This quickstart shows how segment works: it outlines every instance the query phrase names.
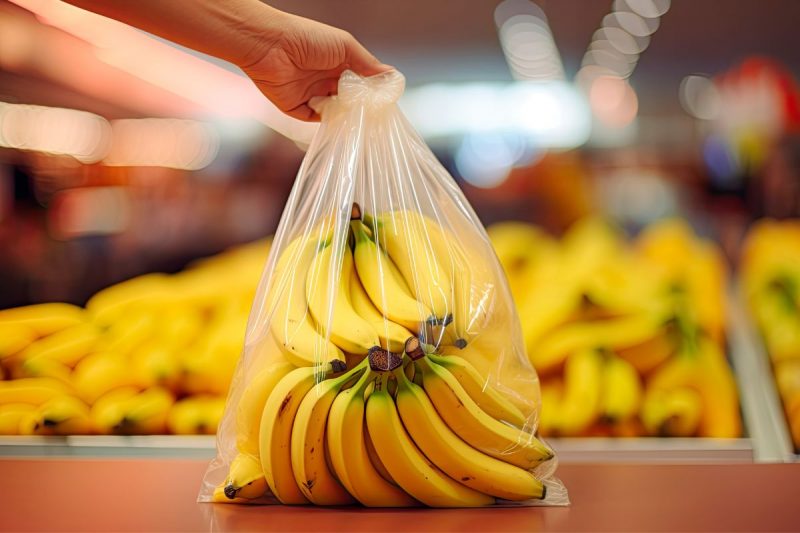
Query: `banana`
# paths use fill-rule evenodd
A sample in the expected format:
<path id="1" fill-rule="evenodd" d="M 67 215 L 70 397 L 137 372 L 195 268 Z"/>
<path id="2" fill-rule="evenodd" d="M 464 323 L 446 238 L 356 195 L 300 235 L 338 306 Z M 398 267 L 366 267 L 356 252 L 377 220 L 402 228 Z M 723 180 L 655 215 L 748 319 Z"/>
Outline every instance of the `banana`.
<path id="1" fill-rule="evenodd" d="M 132 434 L 161 434 L 166 433 L 166 421 L 170 410 L 174 402 L 174 396 L 164 388 L 155 387 L 139 392 L 134 388 L 124 387 L 111 392 L 100 399 L 92 406 L 91 416 L 95 430 L 101 433 Z"/>
<path id="2" fill-rule="evenodd" d="M 700 424 L 703 408 L 701 395 L 695 390 L 687 387 L 678 387 L 667 390 L 656 390 L 645 395 L 641 410 L 640 417 L 647 432 L 651 435 L 665 437 L 691 437 L 696 435 Z"/>
<path id="3" fill-rule="evenodd" d="M 405 342 L 412 334 L 408 329 L 383 316 L 374 306 L 361 283 L 354 269 L 351 274 L 350 289 L 351 302 L 354 310 L 374 328 L 378 335 L 381 347 L 393 352 L 402 352 Z"/>
<path id="4" fill-rule="evenodd" d="M 196 434 L 204 434 L 215 435 L 222 418 L 225 406 L 225 398 L 221 396 L 191 396 L 176 402 L 170 409 L 166 422 L 167 429 L 170 433 L 187 435 Z"/>
<path id="5" fill-rule="evenodd" d="M 38 357 L 27 359 L 20 361 L 16 368 L 14 368 L 12 374 L 15 378 L 23 378 L 27 377 L 32 378 L 43 377 L 56 379 L 71 387 L 72 386 L 71 375 L 71 368 L 60 362 L 46 357 Z"/>
<path id="6" fill-rule="evenodd" d="M 423 389 L 410 381 L 402 371 L 394 371 L 398 384 L 396 399 L 396 406 L 406 430 L 425 455 L 450 477 L 475 490 L 502 499 L 519 501 L 544 498 L 546 490 L 543 484 L 528 471 L 484 454 L 473 448 L 452 432 L 439 415 Z"/>
<path id="7" fill-rule="evenodd" d="M 157 309 L 162 308 L 174 302 L 177 297 L 171 283 L 171 277 L 165 274 L 153 273 L 130 279 L 106 288 L 98 292 L 89 299 L 86 305 L 86 309 L 92 316 L 94 321 L 101 326 L 110 326 L 116 324 L 120 319 L 125 317 L 130 309 L 134 307 Z"/>
<path id="8" fill-rule="evenodd" d="M 135 379 L 139 383 L 144 387 L 160 386 L 175 390 L 179 389 L 182 368 L 178 357 L 168 343 L 163 342 L 160 336 L 146 341 L 131 354 L 130 362 Z"/>
<path id="9" fill-rule="evenodd" d="M 559 426 L 559 410 L 563 394 L 563 382 L 559 379 L 551 379 L 541 383 L 541 410 L 538 422 L 538 430 L 541 435 L 548 436 L 556 434 Z"/>
<path id="10" fill-rule="evenodd" d="M 537 372 L 546 374 L 558 368 L 570 354 L 580 350 L 597 347 L 602 348 L 619 349 L 634 346 L 654 337 L 660 333 L 665 322 L 661 314 L 643 313 L 612 319 L 588 322 L 578 322 L 566 325 L 556 330 L 542 339 L 534 351 L 528 353 Z"/>
<path id="11" fill-rule="evenodd" d="M 359 220 L 355 220 L 350 223 L 355 237 L 354 261 L 359 280 L 375 307 L 389 320 L 417 333 L 421 330 L 421 325 L 433 315 L 428 306 L 413 297 L 402 275 L 389 257 L 370 237 L 364 224 Z"/>
<path id="12" fill-rule="evenodd" d="M 87 434 L 91 432 L 92 427 L 89 414 L 89 407 L 79 399 L 73 396 L 61 395 L 53 398 L 44 403 L 33 413 L 23 419 L 20 423 L 20 433 L 26 435 L 72 435 Z"/>
<path id="13" fill-rule="evenodd" d="M 45 303 L 0 310 L 0 327 L 31 329 L 38 336 L 47 336 L 72 326 L 85 322 L 88 318 L 86 312 L 80 307 L 64 303 Z"/>
<path id="14" fill-rule="evenodd" d="M 270 321 L 270 329 L 283 350 L 295 356 L 294 362 L 304 362 L 303 366 L 310 366 L 335 360 L 344 361 L 344 356 L 341 350 L 334 344 L 320 335 L 312 322 L 306 299 L 306 284 L 308 268 L 320 246 L 324 246 L 330 238 L 330 233 L 326 236 L 302 235 L 287 245 L 281 254 L 273 271 L 266 312 L 273 312 Z"/>
<path id="15" fill-rule="evenodd" d="M 73 394 L 74 390 L 66 384 L 56 379 L 55 378 L 26 378 L 9 381 L 4 381 L 0 382 L 0 405 L 22 403 L 36 405 L 40 405 L 55 397 L 65 395 Z"/>
<path id="16" fill-rule="evenodd" d="M 20 424 L 31 416 L 35 416 L 37 408 L 35 405 L 24 403 L 9 403 L 7 404 L 0 404 L 0 435 L 16 435 L 20 434 Z"/>
<path id="17" fill-rule="evenodd" d="M 83 358 L 76 366 L 72 374 L 72 382 L 80 397 L 88 404 L 92 405 L 99 397 L 116 388 L 127 386 L 139 386 L 138 377 L 132 372 L 127 358 L 116 353 L 102 352 L 97 352 Z"/>
<path id="18" fill-rule="evenodd" d="M 365 412 L 365 404 L 364 395 L 367 387 L 375 377 L 371 370 L 367 370 L 353 387 L 345 389 L 337 395 L 328 414 L 326 442 L 329 453 L 331 466 L 342 485 L 363 505 L 371 507 L 403 507 L 417 505 L 416 501 L 396 486 L 393 480 L 378 456 L 369 436 L 364 420 Z"/>
<path id="19" fill-rule="evenodd" d="M 601 393 L 601 377 L 603 365 L 603 354 L 594 349 L 585 349 L 569 356 L 565 364 L 564 373 L 564 393 L 559 409 L 559 422 L 558 431 L 560 435 L 569 436 L 575 436 L 585 431 L 596 419 L 599 412 Z"/>
<path id="20" fill-rule="evenodd" d="M 343 363 L 337 359 L 318 367 L 303 367 L 292 370 L 281 379 L 269 395 L 263 409 L 259 433 L 259 456 L 266 479 L 273 495 L 284 504 L 303 504 L 309 503 L 296 483 L 292 468 L 291 439 L 292 429 L 296 413 L 304 397 L 314 385 L 316 380 L 343 369 Z"/>
<path id="21" fill-rule="evenodd" d="M 388 374 L 384 374 L 378 380 L 366 403 L 366 421 L 369 432 L 381 461 L 401 488 L 414 498 L 426 505 L 433 507 L 471 507 L 486 506 L 495 503 L 494 498 L 469 488 L 453 480 L 434 466 L 411 439 L 403 425 L 394 402 L 387 389 Z"/>
<path id="22" fill-rule="evenodd" d="M 433 227 L 428 219 L 420 214 L 408 211 L 391 211 L 375 218 L 376 225 L 373 229 L 376 245 L 384 247 L 404 278 L 416 300 L 423 303 L 440 320 L 453 312 L 453 293 L 452 280 L 457 274 L 450 257 L 439 257 L 431 241 L 431 233 L 428 228 Z M 369 284 L 365 284 L 367 288 L 369 293 Z M 379 302 L 375 302 L 380 310 Z"/>
<path id="23" fill-rule="evenodd" d="M 32 359 L 41 357 L 53 359 L 67 366 L 73 366 L 94 348 L 99 338 L 99 331 L 92 323 L 82 323 L 67 328 L 40 339 L 29 345 L 20 355 L 22 359 Z"/>
<path id="24" fill-rule="evenodd" d="M 673 323 L 667 323 L 662 330 L 649 339 L 635 345 L 627 347 L 618 348 L 614 350 L 618 356 L 632 364 L 640 374 L 645 375 L 650 373 L 661 365 L 671 357 L 677 348 L 677 337 Z"/>
<path id="25" fill-rule="evenodd" d="M 36 340 L 38 335 L 31 327 L 21 324 L 16 324 L 0 322 L 0 360 L 19 353 Z"/>
<path id="26" fill-rule="evenodd" d="M 325 434 L 328 417 L 332 403 L 343 386 L 363 372 L 367 362 L 366 359 L 362 364 L 339 377 L 325 380 L 318 383 L 304 396 L 296 412 L 291 434 L 291 455 L 292 471 L 298 486 L 307 499 L 316 505 L 346 505 L 356 502 L 353 498 L 333 475 L 326 460 L 326 445 Z"/>
<path id="27" fill-rule="evenodd" d="M 374 346 L 379 345 L 379 339 L 376 330 L 354 310 L 350 301 L 350 284 L 354 258 L 346 244 L 338 258 L 333 245 L 328 245 L 317 254 L 312 262 L 307 275 L 306 292 L 309 310 L 320 328 L 325 331 L 332 342 L 346 352 L 356 354 L 365 354 Z M 336 264 L 339 259 L 341 264 Z"/>
<path id="28" fill-rule="evenodd" d="M 225 497 L 230 500 L 237 498 L 254 499 L 263 496 L 267 491 L 267 484 L 259 460 L 251 455 L 243 453 L 239 453 L 234 459 L 231 464 L 228 475 L 223 483 L 223 492 Z"/>
<path id="29" fill-rule="evenodd" d="M 616 424 L 634 417 L 638 412 L 642 394 L 642 387 L 639 375 L 634 367 L 623 359 L 610 355 L 603 364 L 601 375 L 599 410 L 601 419 L 607 423 Z"/>
<path id="30" fill-rule="evenodd" d="M 470 445 L 491 456 L 524 469 L 530 469 L 553 457 L 552 452 L 532 434 L 506 424 L 493 418 L 483 411 L 467 393 L 455 377 L 445 368 L 424 357 L 416 360 L 417 370 L 421 371 L 423 386 L 437 410 L 450 428 Z"/>
<path id="31" fill-rule="evenodd" d="M 465 359 L 457 355 L 441 356 L 428 352 L 427 357 L 447 370 L 457 379 L 467 393 L 481 409 L 494 418 L 522 428 L 526 422 L 526 418 L 520 409 L 499 392 L 485 379 L 481 376 L 477 369 Z"/>
<path id="32" fill-rule="evenodd" d="M 295 367 L 289 363 L 280 361 L 269 365 L 257 373 L 246 384 L 236 407 L 236 442 L 237 448 L 241 453 L 258 457 L 259 451 L 259 433 L 261 422 L 261 417 L 268 397 L 277 384 Z"/>
<path id="33" fill-rule="evenodd" d="M 120 316 L 109 326 L 105 336 L 103 349 L 126 355 L 133 352 L 154 336 L 157 325 L 157 317 L 154 308 L 132 305 L 127 308 L 125 314 Z"/>

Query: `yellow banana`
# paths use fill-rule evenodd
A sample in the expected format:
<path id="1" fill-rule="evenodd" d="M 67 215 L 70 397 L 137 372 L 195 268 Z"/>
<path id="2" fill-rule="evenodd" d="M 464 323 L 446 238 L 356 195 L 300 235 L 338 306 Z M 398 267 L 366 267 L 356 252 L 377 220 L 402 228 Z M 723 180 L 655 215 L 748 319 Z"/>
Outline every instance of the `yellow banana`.
<path id="1" fill-rule="evenodd" d="M 87 311 L 92 315 L 95 322 L 102 326 L 110 326 L 116 324 L 120 319 L 125 317 L 132 307 L 159 309 L 175 301 L 176 295 L 169 275 L 157 273 L 136 277 L 106 288 L 98 292 L 90 298 L 86 305 Z"/>
<path id="2" fill-rule="evenodd" d="M 559 425 L 558 430 L 560 435 L 573 436 L 581 434 L 597 419 L 599 413 L 601 393 L 601 379 L 603 364 L 603 355 L 596 349 L 584 349 L 569 356 L 566 361 L 564 371 L 564 393 L 559 409 Z"/>
<path id="3" fill-rule="evenodd" d="M 74 392 L 73 388 L 58 380 L 51 378 L 26 378 L 9 381 L 0 381 L 0 404 L 23 403 L 35 405 L 40 405 L 53 398 L 59 396 L 73 394 Z"/>
<path id="4" fill-rule="evenodd" d="M 258 457 L 259 451 L 259 433 L 261 422 L 261 417 L 268 397 L 277 384 L 295 367 L 287 362 L 280 361 L 268 365 L 247 381 L 241 396 L 236 407 L 236 442 L 238 450 L 242 453 Z"/>
<path id="5" fill-rule="evenodd" d="M 453 294 L 452 279 L 457 274 L 450 257 L 437 257 L 437 250 L 432 246 L 429 229 L 430 225 L 424 216 L 409 211 L 393 211 L 376 217 L 376 225 L 373 229 L 375 242 L 384 248 L 401 273 L 415 298 L 433 312 L 440 320 L 453 312 Z M 382 307 L 376 302 L 378 309 Z"/>
<path id="6" fill-rule="evenodd" d="M 482 453 L 463 441 L 443 421 L 423 389 L 408 380 L 403 371 L 394 371 L 398 383 L 396 403 L 403 425 L 422 452 L 443 471 L 452 478 L 473 489 L 492 496 L 508 500 L 524 500 L 544 498 L 546 490 L 541 481 L 528 471 Z"/>
<path id="7" fill-rule="evenodd" d="M 655 436 L 670 437 L 691 437 L 697 434 L 703 410 L 702 397 L 696 390 L 686 387 L 678 387 L 673 389 L 648 391 L 643 400 L 640 416 L 643 424 L 648 433 Z"/>
<path id="8" fill-rule="evenodd" d="M 642 394 L 642 386 L 639 375 L 635 368 L 625 360 L 615 356 L 609 356 L 603 364 L 601 376 L 599 410 L 601 419 L 605 422 L 614 424 L 622 422 L 635 416 L 638 412 Z"/>
<path id="9" fill-rule="evenodd" d="M 22 360 L 14 370 L 13 374 L 15 378 L 28 377 L 32 378 L 41 377 L 56 379 L 71 387 L 72 386 L 71 375 L 71 368 L 60 362 L 46 357 L 36 357 L 34 358 Z"/>
<path id="10" fill-rule="evenodd" d="M 412 334 L 409 330 L 402 326 L 383 316 L 374 306 L 362 285 L 354 269 L 353 270 L 350 283 L 350 293 L 353 309 L 373 327 L 377 333 L 380 340 L 380 344 L 383 348 L 396 353 L 402 352 L 405 342 Z"/>
<path id="11" fill-rule="evenodd" d="M 349 248 L 345 245 L 342 250 L 341 257 L 337 258 L 333 244 L 318 252 L 309 269 L 306 284 L 306 291 L 309 310 L 319 326 L 337 346 L 346 352 L 354 354 L 365 354 L 374 346 L 379 345 L 379 338 L 374 328 L 354 310 L 350 301 L 350 284 L 353 267 L 353 258 Z M 335 263 L 341 261 L 340 265 Z"/>
<path id="12" fill-rule="evenodd" d="M 0 404 L 0 435 L 16 435 L 20 434 L 20 424 L 29 417 L 34 416 L 37 409 L 35 405 L 24 403 L 9 403 L 7 404 Z"/>
<path id="13" fill-rule="evenodd" d="M 226 499 L 231 500 L 237 498 L 254 499 L 263 496 L 267 491 L 267 484 L 259 460 L 251 455 L 243 453 L 239 453 L 234 459 L 231 464 L 228 475 L 223 483 L 223 492 Z"/>
<path id="14" fill-rule="evenodd" d="M 76 366 L 72 374 L 72 382 L 79 396 L 87 403 L 91 405 L 101 396 L 115 388 L 134 385 L 139 386 L 138 377 L 131 370 L 129 362 L 125 357 L 115 353 L 103 352 L 96 352 L 82 359 Z"/>
<path id="15" fill-rule="evenodd" d="M 488 380 L 483 378 L 475 367 L 462 357 L 457 355 L 441 356 L 429 352 L 426 356 L 447 370 L 457 379 L 467 393 L 481 409 L 496 419 L 520 427 L 525 426 L 526 418 L 518 407 L 517 407 L 491 385 Z"/>
<path id="16" fill-rule="evenodd" d="M 298 486 L 307 499 L 316 505 L 346 505 L 356 502 L 353 498 L 334 476 L 330 469 L 326 460 L 326 445 L 325 434 L 328 417 L 332 403 L 343 386 L 363 372 L 366 365 L 365 362 L 340 377 L 324 380 L 316 384 L 303 398 L 296 412 L 291 434 L 291 453 L 292 471 Z"/>
<path id="17" fill-rule="evenodd" d="M 38 336 L 46 336 L 75 325 L 85 322 L 87 318 L 86 312 L 81 308 L 67 303 L 45 303 L 0 310 L 0 326 L 7 327 L 19 327 L 32 330 Z"/>
<path id="18" fill-rule="evenodd" d="M 384 374 L 376 384 L 366 403 L 366 423 L 377 452 L 381 460 L 399 486 L 415 499 L 431 507 L 474 507 L 491 505 L 495 502 L 494 498 L 469 488 L 457 482 L 442 472 L 430 462 L 414 443 L 403 426 L 394 401 L 387 389 L 387 382 L 388 375 Z"/>
<path id="19" fill-rule="evenodd" d="M 282 349 L 294 355 L 297 360 L 305 361 L 304 367 L 336 360 L 344 361 L 344 356 L 341 350 L 334 344 L 320 335 L 312 322 L 306 299 L 306 283 L 308 268 L 320 247 L 325 245 L 330 236 L 320 238 L 313 235 L 302 235 L 286 246 L 278 260 L 272 275 L 273 280 L 268 297 L 267 314 L 271 311 L 270 328 Z"/>
<path id="20" fill-rule="evenodd" d="M 333 402 L 328 416 L 326 436 L 326 443 L 332 469 L 338 479 L 351 495 L 364 505 L 371 507 L 404 507 L 416 505 L 416 501 L 396 486 L 377 455 L 367 433 L 364 421 L 365 411 L 364 393 L 368 385 L 376 377 L 368 369 L 355 385 L 340 392 Z"/>
<path id="21" fill-rule="evenodd" d="M 389 257 L 370 237 L 362 221 L 355 220 L 350 223 L 355 237 L 354 261 L 359 280 L 374 305 L 389 320 L 415 332 L 419 332 L 422 324 L 433 315 L 428 306 L 415 299 L 398 269 Z"/>
<path id="22" fill-rule="evenodd" d="M 20 355 L 24 359 L 30 359 L 44 357 L 58 361 L 68 366 L 73 366 L 93 349 L 97 343 L 99 336 L 96 326 L 90 323 L 82 323 L 67 328 L 40 339 L 29 345 Z"/>
<path id="23" fill-rule="evenodd" d="M 532 434 L 506 424 L 493 418 L 483 411 L 467 393 L 452 372 L 424 357 L 416 360 L 417 370 L 421 371 L 423 386 L 439 413 L 451 429 L 469 444 L 488 455 L 525 469 L 530 469 L 553 456 L 552 452 Z"/>
<path id="24" fill-rule="evenodd" d="M 92 407 L 92 419 L 95 429 L 101 433 L 132 434 L 161 434 L 166 433 L 166 421 L 174 401 L 173 395 L 166 389 L 155 387 L 139 392 L 132 388 L 124 387 L 108 394 L 98 400 Z"/>
<path id="25" fill-rule="evenodd" d="M 0 360 L 19 353 L 36 340 L 38 334 L 31 327 L 19 324 L 0 322 Z"/>
<path id="26" fill-rule="evenodd" d="M 259 434 L 259 456 L 266 479 L 273 495 L 284 504 L 304 504 L 308 502 L 297 484 L 292 470 L 291 449 L 291 437 L 294 418 L 304 397 L 314 385 L 316 380 L 344 369 L 341 361 L 335 360 L 318 367 L 302 367 L 293 370 L 281 379 L 269 395 L 263 410 Z"/>
<path id="27" fill-rule="evenodd" d="M 559 379 L 550 379 L 541 383 L 541 410 L 538 422 L 538 432 L 543 436 L 550 436 L 556 434 L 560 425 L 559 418 L 559 410 L 563 394 L 563 382 Z"/>
<path id="28" fill-rule="evenodd" d="M 168 343 L 163 343 L 160 336 L 146 341 L 131 354 L 130 365 L 136 381 L 144 387 L 161 386 L 174 390 L 178 389 L 181 376 L 181 362 Z"/>
<path id="29" fill-rule="evenodd" d="M 90 413 L 93 429 L 96 432 L 102 434 L 111 434 L 116 432 L 127 411 L 127 402 L 141 391 L 139 388 L 134 386 L 124 386 L 115 388 L 99 397 L 92 403 Z"/>
<path id="30" fill-rule="evenodd" d="M 155 335 L 157 324 L 156 308 L 152 308 L 137 306 L 131 306 L 126 309 L 125 314 L 120 316 L 110 325 L 104 338 L 103 349 L 126 355 L 132 353 Z"/>
<path id="31" fill-rule="evenodd" d="M 61 395 L 53 398 L 41 405 L 32 415 L 25 418 L 20 425 L 20 433 L 28 435 L 70 435 L 87 434 L 91 432 L 92 427 L 89 414 L 89 407 L 79 399 L 73 396 Z"/>
<path id="32" fill-rule="evenodd" d="M 173 434 L 204 434 L 215 435 L 222 418 L 225 406 L 225 397 L 219 396 L 190 396 L 175 403 L 170 409 L 166 422 L 167 430 Z"/>

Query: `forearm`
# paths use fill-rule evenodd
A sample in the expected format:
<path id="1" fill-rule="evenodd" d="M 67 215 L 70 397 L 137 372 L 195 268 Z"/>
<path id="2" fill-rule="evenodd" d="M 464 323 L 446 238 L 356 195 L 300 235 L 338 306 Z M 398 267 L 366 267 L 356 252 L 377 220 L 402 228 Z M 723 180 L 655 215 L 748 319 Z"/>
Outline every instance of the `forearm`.
<path id="1" fill-rule="evenodd" d="M 123 22 L 195 50 L 226 60 L 241 66 L 257 61 L 271 41 L 275 39 L 283 13 L 257 0 L 66 0 L 68 3 Z"/>

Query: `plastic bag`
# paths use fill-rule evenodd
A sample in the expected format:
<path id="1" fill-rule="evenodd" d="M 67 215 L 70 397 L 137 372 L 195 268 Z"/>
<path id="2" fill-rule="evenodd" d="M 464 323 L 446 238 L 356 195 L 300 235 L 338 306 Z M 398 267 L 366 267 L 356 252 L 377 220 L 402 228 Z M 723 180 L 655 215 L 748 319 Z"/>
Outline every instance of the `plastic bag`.
<path id="1" fill-rule="evenodd" d="M 217 435 L 218 454 L 208 468 L 200 494 L 200 501 L 337 505 L 466 507 L 499 504 L 567 504 L 566 490 L 553 475 L 557 462 L 551 449 L 535 437 L 540 403 L 538 378 L 527 358 L 508 285 L 481 223 L 450 176 L 408 122 L 396 104 L 404 89 L 404 77 L 396 71 L 365 79 L 346 71 L 339 81 L 338 95 L 317 103 L 323 120 L 304 160 L 279 225 L 250 316 L 244 351 L 231 386 L 226 411 Z"/>

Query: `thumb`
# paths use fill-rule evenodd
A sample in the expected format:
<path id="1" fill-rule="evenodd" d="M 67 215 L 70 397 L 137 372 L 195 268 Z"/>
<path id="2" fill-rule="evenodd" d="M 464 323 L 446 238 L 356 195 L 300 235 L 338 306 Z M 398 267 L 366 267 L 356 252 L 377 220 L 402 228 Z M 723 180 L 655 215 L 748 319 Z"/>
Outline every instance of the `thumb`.
<path id="1" fill-rule="evenodd" d="M 348 48 L 348 58 L 347 62 L 350 69 L 360 76 L 370 76 L 380 74 L 394 69 L 394 67 L 381 62 L 354 39 Z"/>

